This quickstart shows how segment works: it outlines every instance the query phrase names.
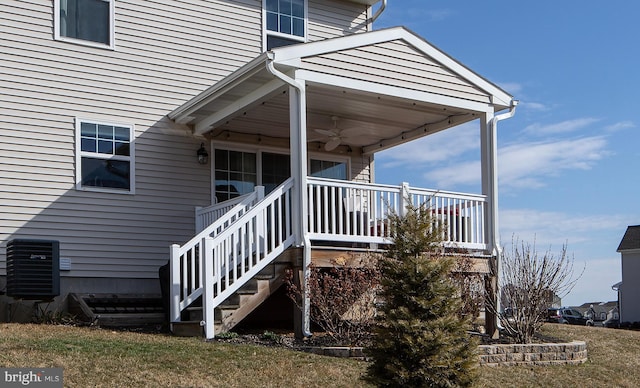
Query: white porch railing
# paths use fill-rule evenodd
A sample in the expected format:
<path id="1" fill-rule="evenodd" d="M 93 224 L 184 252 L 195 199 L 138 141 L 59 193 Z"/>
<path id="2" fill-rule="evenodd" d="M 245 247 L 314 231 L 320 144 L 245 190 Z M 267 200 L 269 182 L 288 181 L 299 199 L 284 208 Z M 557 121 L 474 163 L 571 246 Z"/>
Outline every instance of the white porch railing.
<path id="1" fill-rule="evenodd" d="M 308 198 L 309 236 L 311 240 L 371 243 L 389 243 L 388 216 L 391 212 L 402 215 L 408 200 L 415 205 L 426 204 L 433 211 L 434 217 L 445 225 L 442 238 L 446 246 L 463 249 L 478 250 L 487 250 L 487 234 L 485 230 L 485 223 L 487 200 L 485 196 L 412 188 L 407 184 L 400 186 L 361 183 L 308 177 Z"/>
<path id="2" fill-rule="evenodd" d="M 264 186 L 257 186 L 253 192 L 216 204 L 211 205 L 207 207 L 196 207 L 195 219 L 196 221 L 196 233 L 200 233 L 205 228 L 226 215 L 238 204 L 243 204 L 245 209 L 245 210 L 256 204 L 258 202 L 264 197 Z M 234 219 L 230 219 L 231 223 Z"/>
<path id="3" fill-rule="evenodd" d="M 214 309 L 289 247 L 293 244 L 294 238 L 291 223 L 291 191 L 294 179 L 290 178 L 255 205 L 250 205 L 252 200 L 245 198 L 183 246 L 175 244 L 171 246 L 170 262 L 171 266 L 171 322 L 181 322 L 181 312 L 202 296 L 205 333 L 207 338 L 214 338 Z"/>

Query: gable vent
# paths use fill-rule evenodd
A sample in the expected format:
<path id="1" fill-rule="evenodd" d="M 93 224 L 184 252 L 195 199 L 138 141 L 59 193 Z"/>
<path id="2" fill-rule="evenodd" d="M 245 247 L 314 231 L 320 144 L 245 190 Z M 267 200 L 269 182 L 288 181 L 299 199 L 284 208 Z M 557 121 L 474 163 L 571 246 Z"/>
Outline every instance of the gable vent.
<path id="1" fill-rule="evenodd" d="M 59 261 L 59 242 L 52 240 L 13 239 L 7 243 L 7 296 L 24 299 L 43 300 L 51 299 L 60 294 Z"/>

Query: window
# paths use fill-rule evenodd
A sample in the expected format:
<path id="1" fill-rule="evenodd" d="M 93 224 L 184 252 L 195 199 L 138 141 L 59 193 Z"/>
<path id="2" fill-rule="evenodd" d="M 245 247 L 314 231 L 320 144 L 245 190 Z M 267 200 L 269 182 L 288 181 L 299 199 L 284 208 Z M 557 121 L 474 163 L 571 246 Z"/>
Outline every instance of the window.
<path id="1" fill-rule="evenodd" d="M 347 166 L 346 162 L 331 161 L 311 159 L 310 164 L 309 175 L 315 177 L 336 179 L 345 180 L 347 179 Z"/>
<path id="2" fill-rule="evenodd" d="M 96 122 L 88 120 L 76 119 L 76 188 L 83 190 L 106 190 L 111 191 L 116 190 L 122 192 L 133 192 L 134 168 L 133 126 L 119 124 Z"/>
<path id="3" fill-rule="evenodd" d="M 80 43 L 112 48 L 114 47 L 114 0 L 55 0 L 55 38 L 61 40 L 68 40 Z"/>
<path id="4" fill-rule="evenodd" d="M 291 176 L 290 169 L 290 155 L 259 151 L 255 152 L 226 150 L 227 149 L 214 149 L 215 196 L 218 203 L 252 192 L 258 184 L 265 187 L 265 193 L 269 193 Z"/>
<path id="5" fill-rule="evenodd" d="M 214 165 L 215 169 L 215 193 L 217 202 L 221 202 L 252 192 L 257 184 L 257 174 L 256 153 L 222 150 L 216 149 Z"/>
<path id="6" fill-rule="evenodd" d="M 264 0 L 264 22 L 266 33 L 266 49 L 269 50 L 276 47 L 305 42 L 306 34 L 306 22 L 307 18 L 306 13 L 306 0 Z"/>

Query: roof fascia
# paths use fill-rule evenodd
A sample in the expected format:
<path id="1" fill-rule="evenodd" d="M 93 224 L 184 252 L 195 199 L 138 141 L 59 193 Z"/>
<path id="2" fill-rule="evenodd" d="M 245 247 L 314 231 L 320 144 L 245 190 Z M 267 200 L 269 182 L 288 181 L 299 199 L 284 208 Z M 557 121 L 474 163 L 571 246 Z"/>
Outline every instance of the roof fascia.
<path id="1" fill-rule="evenodd" d="M 618 249 L 617 251 L 618 253 L 622 253 L 633 254 L 640 253 L 640 248 L 633 248 L 629 249 Z"/>
<path id="2" fill-rule="evenodd" d="M 211 86 L 168 114 L 169 118 L 179 123 L 188 120 L 189 116 L 202 107 L 220 96 L 230 89 L 264 69 L 264 64 L 267 58 L 266 53 L 261 54 L 220 81 Z"/>
<path id="3" fill-rule="evenodd" d="M 281 80 L 276 78 L 263 85 L 257 89 L 235 101 L 229 105 L 203 119 L 196 124 L 193 132 L 197 135 L 204 134 L 221 123 L 228 120 L 232 116 L 238 112 L 257 104 L 266 97 L 272 95 L 280 89 L 285 83 Z"/>

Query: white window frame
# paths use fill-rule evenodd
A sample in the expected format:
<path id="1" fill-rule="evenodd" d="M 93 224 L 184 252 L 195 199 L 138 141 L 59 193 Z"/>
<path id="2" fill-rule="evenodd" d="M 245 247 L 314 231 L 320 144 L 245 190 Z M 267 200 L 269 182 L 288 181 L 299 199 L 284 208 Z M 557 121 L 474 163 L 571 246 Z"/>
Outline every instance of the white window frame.
<path id="1" fill-rule="evenodd" d="M 106 49 L 115 50 L 115 0 L 101 0 L 108 3 L 109 3 L 109 44 L 107 45 L 97 42 L 63 36 L 61 35 L 60 26 L 60 0 L 54 0 L 54 39 L 57 40 L 76 44 Z"/>
<path id="2" fill-rule="evenodd" d="M 327 154 L 315 152 L 308 152 L 307 157 L 307 175 L 310 176 L 311 164 L 311 160 L 329 161 L 332 162 L 345 163 L 346 167 L 346 181 L 352 182 L 351 159 L 349 156 L 343 156 L 332 154 Z"/>
<path id="3" fill-rule="evenodd" d="M 76 190 L 83 191 L 104 192 L 122 194 L 135 194 L 135 125 L 119 122 L 107 121 L 87 118 L 75 117 L 75 186 Z M 115 155 L 107 155 L 91 152 L 83 152 L 81 148 L 81 125 L 83 122 L 88 123 L 129 128 L 130 134 L 130 143 L 129 156 Z M 129 190 L 105 187 L 82 186 L 82 157 L 87 157 L 97 159 L 109 159 L 125 161 L 129 161 L 129 168 L 130 186 Z"/>
<path id="4" fill-rule="evenodd" d="M 212 150 L 211 167 L 211 183 L 212 203 L 216 203 L 215 182 L 215 153 L 216 149 L 230 151 L 252 153 L 256 154 L 256 162 L 257 186 L 261 186 L 263 184 L 262 179 L 263 170 L 262 161 L 262 153 L 268 153 L 286 155 L 290 156 L 290 153 L 280 148 L 275 147 L 253 146 L 245 144 L 218 142 L 210 142 L 210 149 Z"/>
<path id="5" fill-rule="evenodd" d="M 267 29 L 267 13 L 266 0 L 262 0 L 262 33 L 263 51 L 267 51 L 267 44 L 268 36 L 272 36 L 299 42 L 302 43 L 306 43 L 308 40 L 308 0 L 304 0 L 304 33 L 302 37 L 296 35 L 281 33 L 282 32 L 272 31 Z"/>

